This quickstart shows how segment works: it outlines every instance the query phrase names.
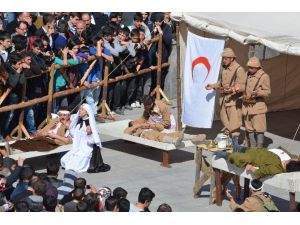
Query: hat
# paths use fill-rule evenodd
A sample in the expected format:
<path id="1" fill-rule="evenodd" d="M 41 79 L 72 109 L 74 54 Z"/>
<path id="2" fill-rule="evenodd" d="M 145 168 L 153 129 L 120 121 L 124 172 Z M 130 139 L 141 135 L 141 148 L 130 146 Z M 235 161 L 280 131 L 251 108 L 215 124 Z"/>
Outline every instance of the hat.
<path id="1" fill-rule="evenodd" d="M 225 48 L 223 51 L 221 56 L 224 57 L 231 57 L 235 58 L 236 56 L 234 52 L 231 48 Z"/>
<path id="2" fill-rule="evenodd" d="M 256 57 L 253 57 L 249 59 L 247 63 L 247 66 L 251 67 L 260 68 L 261 66 L 260 60 Z"/>
<path id="3" fill-rule="evenodd" d="M 251 181 L 249 185 L 249 189 L 250 187 L 253 191 L 257 192 L 255 191 L 262 191 L 263 185 L 264 184 L 260 181 L 256 179 L 255 179 Z"/>

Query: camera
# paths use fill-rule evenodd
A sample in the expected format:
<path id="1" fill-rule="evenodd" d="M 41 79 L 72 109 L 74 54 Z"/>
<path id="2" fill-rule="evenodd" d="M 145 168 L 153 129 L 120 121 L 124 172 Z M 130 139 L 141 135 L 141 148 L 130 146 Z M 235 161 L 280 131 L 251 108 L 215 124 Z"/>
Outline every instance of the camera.
<path id="1" fill-rule="evenodd" d="M 90 185 L 86 185 L 86 189 L 91 189 L 91 186 Z"/>

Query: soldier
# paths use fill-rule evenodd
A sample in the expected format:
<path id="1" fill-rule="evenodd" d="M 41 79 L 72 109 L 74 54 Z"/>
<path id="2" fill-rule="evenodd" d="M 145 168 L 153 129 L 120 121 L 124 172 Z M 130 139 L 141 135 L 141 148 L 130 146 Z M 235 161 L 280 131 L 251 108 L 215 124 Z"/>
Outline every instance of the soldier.
<path id="1" fill-rule="evenodd" d="M 262 191 L 263 187 L 263 183 L 260 181 L 256 179 L 255 179 L 251 181 L 249 186 L 251 191 L 251 196 L 245 199 L 245 200 L 240 206 L 236 203 L 231 194 L 227 191 L 226 192 L 227 197 L 230 201 L 230 203 L 229 207 L 230 207 L 232 211 L 234 211 L 238 208 L 240 208 L 244 210 L 242 211 L 249 212 L 262 212 L 279 211 L 269 194 Z"/>
<path id="2" fill-rule="evenodd" d="M 271 92 L 269 75 L 264 72 L 261 66 L 259 59 L 255 57 L 249 59 L 247 64 L 248 68 L 247 77 L 246 81 L 244 94 L 242 97 L 243 102 L 242 107 L 242 113 L 244 117 L 245 127 L 250 139 L 250 147 L 263 147 L 264 139 L 264 133 L 267 129 L 266 122 L 266 118 L 267 106 L 265 100 L 265 98 L 269 96 Z"/>
<path id="3" fill-rule="evenodd" d="M 220 117 L 223 124 L 225 128 L 225 132 L 231 136 L 233 145 L 234 151 L 242 151 L 243 147 L 238 145 L 238 137 L 240 133 L 240 126 L 242 125 L 241 102 L 240 98 L 244 90 L 246 78 L 245 71 L 238 63 L 236 60 L 236 56 L 234 52 L 231 48 L 225 48 L 222 54 L 222 66 L 223 68 L 220 79 L 217 83 L 213 84 L 208 84 L 205 88 L 208 90 L 214 89 L 220 92 L 220 97 L 219 101 L 220 105 Z"/>

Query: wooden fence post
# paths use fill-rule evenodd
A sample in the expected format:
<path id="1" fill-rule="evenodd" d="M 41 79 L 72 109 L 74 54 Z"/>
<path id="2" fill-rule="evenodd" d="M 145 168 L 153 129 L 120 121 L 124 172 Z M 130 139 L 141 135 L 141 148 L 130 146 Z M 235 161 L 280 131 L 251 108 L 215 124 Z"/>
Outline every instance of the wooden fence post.
<path id="1" fill-rule="evenodd" d="M 113 116 L 111 111 L 107 103 L 108 84 L 109 70 L 109 63 L 110 62 L 106 61 L 104 69 L 104 82 L 102 91 L 102 95 L 101 110 L 100 118 L 107 119 L 115 120 L 115 117 Z M 109 114 L 109 116 L 107 116 L 107 111 Z"/>
<path id="2" fill-rule="evenodd" d="M 48 96 L 47 113 L 47 117 L 46 121 L 48 124 L 51 118 L 51 114 L 53 101 L 53 94 L 54 78 L 54 73 L 55 67 L 54 69 L 54 64 L 52 64 L 50 68 L 50 78 L 48 92 Z"/>
<path id="3" fill-rule="evenodd" d="M 26 137 L 26 138 L 30 138 L 30 135 L 24 125 L 24 112 L 25 108 L 22 108 L 19 116 L 19 120 L 18 124 L 12 131 L 10 135 L 13 136 L 17 131 L 17 140 L 20 140 L 22 138 L 22 134 L 24 133 Z M 27 82 L 26 78 L 25 81 L 22 87 L 21 102 L 24 102 L 26 97 Z"/>

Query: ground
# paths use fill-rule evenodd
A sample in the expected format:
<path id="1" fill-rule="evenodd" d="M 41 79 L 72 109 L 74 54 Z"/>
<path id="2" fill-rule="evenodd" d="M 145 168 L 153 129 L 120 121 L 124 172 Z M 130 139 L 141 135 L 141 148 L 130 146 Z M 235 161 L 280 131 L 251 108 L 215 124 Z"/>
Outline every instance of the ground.
<path id="1" fill-rule="evenodd" d="M 103 145 L 102 154 L 105 162 L 111 165 L 111 171 L 105 173 L 91 174 L 83 173 L 81 176 L 87 179 L 88 184 L 93 184 L 98 188 L 107 186 L 113 189 L 117 187 L 122 187 L 128 191 L 128 199 L 133 203 L 137 202 L 138 193 L 142 187 L 149 187 L 156 195 L 150 207 L 150 211 L 156 211 L 159 205 L 163 203 L 167 203 L 172 207 L 173 211 L 180 212 L 225 212 L 230 211 L 228 206 L 229 202 L 225 199 L 221 207 L 214 205 L 209 205 L 209 181 L 204 185 L 201 197 L 196 199 L 193 196 L 192 188 L 193 188 L 195 176 L 195 166 L 194 157 L 195 147 L 191 147 L 180 150 L 175 150 L 171 152 L 170 157 L 171 168 L 165 168 L 160 165 L 162 159 L 162 155 L 161 151 L 151 148 L 102 135 L 100 130 L 100 135 Z M 266 185 L 264 190 L 272 195 L 275 202 L 280 210 L 285 211 L 289 211 L 288 192 L 283 190 L 271 188 Z M 209 138 L 214 138 L 222 127 L 219 121 L 215 121 L 212 129 L 209 130 L 190 128 L 185 129 L 187 133 L 194 133 L 205 132 Z M 268 133 L 268 143 L 272 146 L 279 146 L 277 145 L 289 146 L 290 140 Z M 125 116 L 117 116 L 117 120 L 138 118 L 142 114 L 142 109 L 135 109 L 131 111 L 125 111 Z M 46 157 L 33 158 L 27 161 L 33 164 L 40 172 L 45 168 Z M 177 116 L 176 101 L 172 101 L 172 110 L 175 116 Z M 58 161 L 60 156 L 53 154 L 50 158 Z M 233 185 L 230 183 L 229 187 L 234 195 Z M 294 147 L 300 147 L 298 140 L 297 143 L 292 145 Z M 63 170 L 61 170 L 59 177 L 63 177 Z M 295 199 L 300 200 L 299 195 Z"/>

